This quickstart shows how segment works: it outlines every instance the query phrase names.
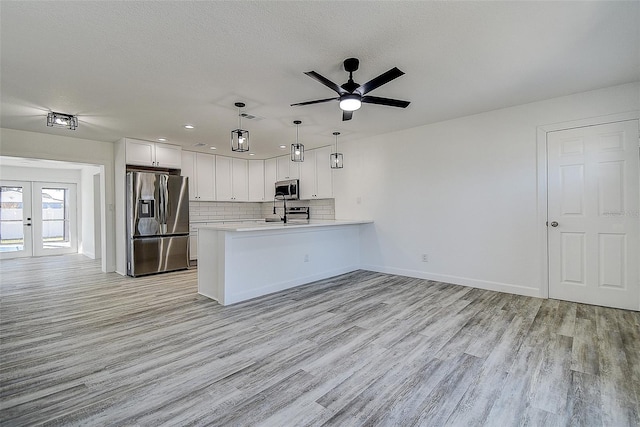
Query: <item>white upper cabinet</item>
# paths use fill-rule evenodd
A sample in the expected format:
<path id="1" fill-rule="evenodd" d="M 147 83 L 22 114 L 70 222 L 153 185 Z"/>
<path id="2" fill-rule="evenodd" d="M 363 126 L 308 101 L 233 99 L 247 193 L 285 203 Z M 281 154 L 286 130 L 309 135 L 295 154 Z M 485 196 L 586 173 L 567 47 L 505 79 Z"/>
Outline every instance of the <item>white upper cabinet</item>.
<path id="1" fill-rule="evenodd" d="M 182 151 L 181 156 L 181 161 L 182 165 L 181 170 L 181 176 L 188 178 L 189 196 L 189 200 L 197 200 L 196 181 L 196 152 Z"/>
<path id="2" fill-rule="evenodd" d="M 215 172 L 216 180 L 215 184 L 217 200 L 222 201 L 248 201 L 248 167 L 247 160 L 220 156 L 216 156 Z"/>
<path id="3" fill-rule="evenodd" d="M 233 201 L 249 201 L 248 190 L 248 160 L 233 158 L 232 163 L 232 185 Z"/>
<path id="4" fill-rule="evenodd" d="M 248 160 L 248 197 L 249 201 L 256 202 L 265 201 L 265 184 L 264 165 L 264 161 L 260 160 Z"/>
<path id="5" fill-rule="evenodd" d="M 287 156 L 283 156 L 277 157 L 277 180 L 296 179 L 300 178 L 299 162 L 293 162 L 288 154 Z"/>
<path id="6" fill-rule="evenodd" d="M 182 151 L 182 167 L 181 171 L 183 176 L 189 177 L 189 199 L 195 201 L 215 201 L 215 156 L 207 154 L 186 151 Z"/>
<path id="7" fill-rule="evenodd" d="M 126 138 L 125 154 L 126 164 L 131 165 L 157 167 L 175 169 L 181 169 L 181 147 L 173 145 Z"/>
<path id="8" fill-rule="evenodd" d="M 269 201 L 273 200 L 275 196 L 275 183 L 277 179 L 277 158 L 272 158 L 264 161 L 264 190 L 265 200 Z"/>
<path id="9" fill-rule="evenodd" d="M 333 197 L 332 186 L 332 175 L 330 165 L 331 146 L 317 149 L 305 151 L 305 159 L 300 166 L 300 199 L 316 199 L 329 198 Z"/>

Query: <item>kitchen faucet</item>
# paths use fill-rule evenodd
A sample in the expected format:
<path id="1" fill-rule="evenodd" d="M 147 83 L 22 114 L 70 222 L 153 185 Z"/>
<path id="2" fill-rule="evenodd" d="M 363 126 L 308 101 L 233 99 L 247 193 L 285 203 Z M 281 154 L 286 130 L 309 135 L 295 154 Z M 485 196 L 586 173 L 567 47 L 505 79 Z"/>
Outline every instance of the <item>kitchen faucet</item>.
<path id="1" fill-rule="evenodd" d="M 276 213 L 276 209 L 275 202 L 278 196 L 282 196 L 284 213 L 283 220 L 286 225 L 287 221 L 287 213 L 286 198 L 285 198 L 283 193 L 277 193 L 274 195 L 273 208 L 273 212 L 274 216 Z"/>

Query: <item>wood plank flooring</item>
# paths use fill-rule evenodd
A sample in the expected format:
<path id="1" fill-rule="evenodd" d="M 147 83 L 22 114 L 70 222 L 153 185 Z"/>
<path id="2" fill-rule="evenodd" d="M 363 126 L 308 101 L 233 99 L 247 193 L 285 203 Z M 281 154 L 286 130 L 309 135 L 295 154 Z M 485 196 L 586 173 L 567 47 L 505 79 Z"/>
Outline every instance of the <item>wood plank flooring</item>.
<path id="1" fill-rule="evenodd" d="M 238 426 L 398 426 L 565 425 L 640 426 L 640 313 L 512 295 L 411 278 L 359 271 L 228 307 L 197 295 L 196 270 L 133 279 L 100 272 L 99 263 L 78 255 L 1 261 L 0 334 L 0 423 L 4 426 L 43 425 Z"/>

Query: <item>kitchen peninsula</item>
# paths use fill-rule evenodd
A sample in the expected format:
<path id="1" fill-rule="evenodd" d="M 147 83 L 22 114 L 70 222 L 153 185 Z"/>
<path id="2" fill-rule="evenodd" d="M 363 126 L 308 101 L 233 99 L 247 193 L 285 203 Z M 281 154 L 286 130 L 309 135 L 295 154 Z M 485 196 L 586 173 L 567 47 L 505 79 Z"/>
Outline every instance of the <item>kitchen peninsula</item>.
<path id="1" fill-rule="evenodd" d="M 359 269 L 360 259 L 360 231 L 373 221 L 331 220 L 313 220 L 305 223 L 276 223 L 224 224 L 198 227 L 198 293 L 226 305 L 232 304 Z"/>

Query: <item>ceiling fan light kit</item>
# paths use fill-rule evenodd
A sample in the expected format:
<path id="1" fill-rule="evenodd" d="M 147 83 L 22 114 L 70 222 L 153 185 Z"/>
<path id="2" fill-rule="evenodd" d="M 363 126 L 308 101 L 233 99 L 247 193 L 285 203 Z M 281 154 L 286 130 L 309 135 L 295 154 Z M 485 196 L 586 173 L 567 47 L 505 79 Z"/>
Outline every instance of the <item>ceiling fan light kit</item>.
<path id="1" fill-rule="evenodd" d="M 411 102 L 394 99 L 368 96 L 366 94 L 383 85 L 405 74 L 396 67 L 395 67 L 371 80 L 364 84 L 360 85 L 353 80 L 353 72 L 357 71 L 359 67 L 359 60 L 356 58 L 348 58 L 343 62 L 344 68 L 349 74 L 349 78 L 347 82 L 340 86 L 314 71 L 305 72 L 305 74 L 331 89 L 337 93 L 338 97 L 329 98 L 292 104 L 290 106 L 298 106 L 315 104 L 338 100 L 343 113 L 342 121 L 351 120 L 354 111 L 360 108 L 362 103 L 368 103 L 402 108 L 406 108 Z"/>
<path id="2" fill-rule="evenodd" d="M 238 109 L 238 119 L 239 123 L 238 128 L 231 131 L 231 148 L 233 152 L 245 152 L 249 151 L 249 131 L 242 129 L 241 124 L 242 114 L 241 116 L 240 109 L 246 106 L 241 102 L 237 102 L 234 104 Z"/>
<path id="3" fill-rule="evenodd" d="M 340 101 L 339 104 L 340 108 L 344 111 L 353 111 L 358 110 L 361 106 L 361 97 L 356 94 L 348 94 L 340 97 Z"/>

